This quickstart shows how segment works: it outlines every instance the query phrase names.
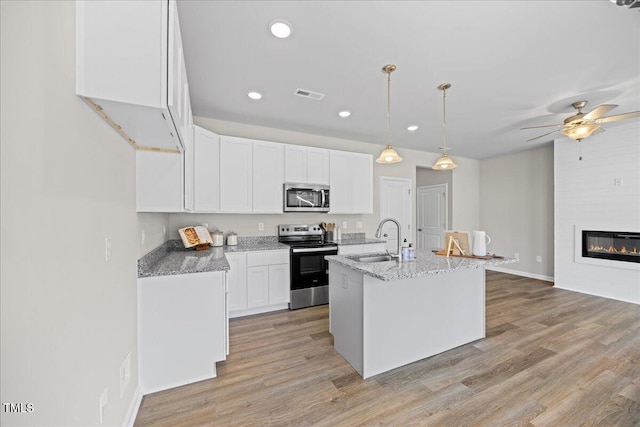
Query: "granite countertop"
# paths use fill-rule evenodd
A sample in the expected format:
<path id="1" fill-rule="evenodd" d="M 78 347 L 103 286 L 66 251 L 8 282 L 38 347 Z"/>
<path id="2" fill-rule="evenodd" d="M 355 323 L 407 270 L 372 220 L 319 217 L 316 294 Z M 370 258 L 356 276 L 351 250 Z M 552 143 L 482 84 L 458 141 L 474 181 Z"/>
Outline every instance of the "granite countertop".
<path id="1" fill-rule="evenodd" d="M 212 247 L 203 251 L 197 251 L 193 249 L 185 249 L 180 239 L 167 241 L 143 257 L 138 262 L 138 278 L 172 275 L 219 271 L 228 271 L 230 267 L 224 253 L 278 250 L 290 250 L 289 246 L 278 241 L 276 236 L 255 236 L 251 237 L 238 237 L 238 245 L 218 247 Z M 383 240 L 372 239 L 366 238 L 364 233 L 350 233 L 343 235 L 342 239 L 336 243 L 340 245 L 351 245 L 375 243 L 384 243 Z"/>
<path id="2" fill-rule="evenodd" d="M 211 247 L 206 250 L 200 251 L 193 249 L 185 249 L 180 239 L 169 240 L 143 257 L 138 262 L 138 278 L 207 272 L 224 271 L 231 269 L 224 254 L 231 252 L 265 251 L 272 250 L 288 250 L 289 246 L 278 242 L 276 236 L 267 236 L 265 237 L 238 237 L 238 245 L 218 247 Z"/>
<path id="3" fill-rule="evenodd" d="M 399 266 L 395 260 L 382 262 L 370 263 L 363 263 L 356 261 L 352 258 L 363 255 L 342 256 L 338 255 L 324 257 L 330 262 L 334 262 L 350 268 L 354 270 L 384 281 L 391 281 L 431 275 L 442 274 L 461 270 L 472 269 L 488 266 L 515 263 L 518 259 L 505 257 L 500 259 L 496 258 L 488 260 L 441 256 L 429 251 L 416 251 L 416 259 L 413 260 L 403 261 Z"/>

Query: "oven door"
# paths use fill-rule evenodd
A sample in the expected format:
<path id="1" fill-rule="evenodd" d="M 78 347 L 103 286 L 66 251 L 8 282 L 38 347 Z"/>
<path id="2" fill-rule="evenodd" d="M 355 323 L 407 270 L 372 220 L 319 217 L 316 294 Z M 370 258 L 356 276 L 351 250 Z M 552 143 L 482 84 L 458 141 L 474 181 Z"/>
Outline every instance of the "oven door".
<path id="1" fill-rule="evenodd" d="M 328 246 L 330 247 L 308 248 L 293 248 L 291 251 L 291 291 L 309 288 L 328 285 L 328 263 L 323 257 L 330 255 L 337 255 L 337 246 Z"/>

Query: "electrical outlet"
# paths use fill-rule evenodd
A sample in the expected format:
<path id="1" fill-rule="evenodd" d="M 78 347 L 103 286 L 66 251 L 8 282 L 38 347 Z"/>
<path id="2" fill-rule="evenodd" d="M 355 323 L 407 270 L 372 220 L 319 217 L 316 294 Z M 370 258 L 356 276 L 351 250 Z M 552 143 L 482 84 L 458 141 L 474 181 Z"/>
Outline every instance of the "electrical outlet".
<path id="1" fill-rule="evenodd" d="M 517 252 L 514 253 L 514 258 L 519 259 L 519 255 L 521 255 Z"/>
<path id="2" fill-rule="evenodd" d="M 343 221 L 342 226 L 342 228 L 343 230 L 348 228 L 348 224 L 347 221 Z"/>
<path id="3" fill-rule="evenodd" d="M 109 237 L 105 237 L 105 262 L 110 262 L 112 257 L 112 245 L 111 240 Z"/>
<path id="4" fill-rule="evenodd" d="M 120 397 L 122 398 L 127 387 L 130 381 L 131 375 L 131 353 L 129 353 L 124 360 L 120 368 Z"/>
<path id="5" fill-rule="evenodd" d="M 258 225 L 258 229 L 259 231 L 263 231 L 264 229 L 264 224 L 263 222 L 259 222 Z"/>
<path id="6" fill-rule="evenodd" d="M 102 424 L 104 419 L 104 409 L 105 407 L 108 403 L 108 388 L 105 388 L 99 399 L 99 416 L 100 424 Z"/>
<path id="7" fill-rule="evenodd" d="M 540 263 L 541 261 L 542 263 L 542 257 L 538 255 L 537 257 L 536 255 L 536 261 Z"/>
<path id="8" fill-rule="evenodd" d="M 623 186 L 623 178 L 619 177 L 615 178 L 614 179 L 614 186 L 621 187 Z"/>
<path id="9" fill-rule="evenodd" d="M 358 229 L 362 229 L 363 227 L 363 222 L 361 221 L 357 221 L 356 224 L 356 228 Z"/>
<path id="10" fill-rule="evenodd" d="M 141 232 L 141 244 L 144 245 L 146 238 L 146 234 L 144 228 Z"/>

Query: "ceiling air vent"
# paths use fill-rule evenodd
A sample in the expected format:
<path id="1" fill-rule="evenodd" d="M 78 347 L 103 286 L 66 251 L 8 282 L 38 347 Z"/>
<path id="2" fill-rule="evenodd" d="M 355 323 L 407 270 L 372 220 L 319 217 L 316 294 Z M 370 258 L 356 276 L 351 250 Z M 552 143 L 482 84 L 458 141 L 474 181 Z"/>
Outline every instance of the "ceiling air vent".
<path id="1" fill-rule="evenodd" d="M 321 100 L 324 98 L 325 94 L 315 92 L 308 90 L 297 88 L 294 93 L 294 95 L 300 96 L 306 98 L 317 100 Z"/>

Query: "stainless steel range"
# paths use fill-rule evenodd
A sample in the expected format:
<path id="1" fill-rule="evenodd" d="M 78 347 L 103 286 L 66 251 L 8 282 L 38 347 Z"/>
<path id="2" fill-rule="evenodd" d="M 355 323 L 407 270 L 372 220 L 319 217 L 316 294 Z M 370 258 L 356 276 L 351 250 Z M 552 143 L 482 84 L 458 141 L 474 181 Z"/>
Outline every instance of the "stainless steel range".
<path id="1" fill-rule="evenodd" d="M 295 224 L 278 225 L 278 241 L 290 246 L 290 282 L 291 295 L 289 307 L 295 309 L 325 304 L 329 303 L 328 284 L 328 262 L 323 258 L 328 255 L 335 255 L 339 252 L 336 243 L 323 242 L 323 231 L 319 225 Z"/>

